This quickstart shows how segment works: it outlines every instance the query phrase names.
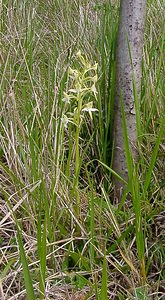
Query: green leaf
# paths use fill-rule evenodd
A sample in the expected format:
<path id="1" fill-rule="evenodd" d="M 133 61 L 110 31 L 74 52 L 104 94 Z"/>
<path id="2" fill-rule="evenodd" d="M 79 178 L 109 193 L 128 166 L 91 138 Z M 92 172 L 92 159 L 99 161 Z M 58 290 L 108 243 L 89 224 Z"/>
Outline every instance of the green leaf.
<path id="1" fill-rule="evenodd" d="M 46 213 L 45 215 L 44 228 L 43 233 L 41 245 L 41 249 L 40 266 L 40 277 L 39 281 L 40 293 L 40 300 L 44 299 L 45 289 L 45 283 L 46 267 Z"/>
<path id="2" fill-rule="evenodd" d="M 101 291 L 100 300 L 108 300 L 107 285 L 107 267 L 106 256 L 104 256 L 103 265 L 102 280 Z"/>
<path id="3" fill-rule="evenodd" d="M 12 265 L 16 260 L 17 259 L 13 259 L 9 261 L 2 272 L 1 272 L 0 276 L 0 280 L 4 280 L 3 279 L 7 274 Z"/>
<path id="4" fill-rule="evenodd" d="M 98 160 L 96 160 L 108 170 L 121 181 L 126 184 L 128 183 L 119 175 L 112 169 L 109 167 L 104 163 Z"/>
<path id="5" fill-rule="evenodd" d="M 27 294 L 27 299 L 29 300 L 33 300 L 37 299 L 35 297 L 34 290 L 30 273 L 26 256 L 24 249 L 22 240 L 22 236 L 20 230 L 17 225 L 17 235 L 19 247 L 21 263 L 22 263 L 23 273 L 23 274 L 25 285 L 26 290 Z"/>
<path id="6" fill-rule="evenodd" d="M 160 129 L 155 145 L 151 159 L 151 161 L 148 172 L 146 176 L 145 182 L 144 185 L 144 190 L 143 195 L 145 199 L 145 197 L 146 193 L 150 184 L 152 174 L 155 164 L 156 161 L 159 148 L 162 134 L 163 134 L 164 126 L 164 121 L 165 121 L 163 118 L 162 121 L 160 125 Z"/>
<path id="7" fill-rule="evenodd" d="M 77 288 L 82 289 L 83 289 L 84 286 L 88 286 L 91 285 L 90 281 L 83 276 L 79 274 L 76 274 L 75 284 Z"/>

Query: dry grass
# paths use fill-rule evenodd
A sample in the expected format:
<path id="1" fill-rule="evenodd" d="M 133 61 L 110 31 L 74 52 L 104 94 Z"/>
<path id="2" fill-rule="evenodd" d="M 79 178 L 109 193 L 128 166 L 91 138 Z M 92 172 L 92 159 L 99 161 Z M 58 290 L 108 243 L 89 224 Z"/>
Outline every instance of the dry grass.
<path id="1" fill-rule="evenodd" d="M 23 245 L 35 292 L 36 299 L 66 299 L 70 300 L 101 299 L 100 293 L 103 282 L 103 259 L 106 254 L 107 268 L 107 299 L 163 299 L 165 294 L 164 285 L 164 222 L 165 218 L 164 213 L 164 136 L 160 138 L 159 150 L 152 170 L 151 182 L 143 199 L 143 187 L 151 161 L 164 113 L 163 86 L 163 49 L 162 42 L 164 14 L 163 9 L 163 1 L 152 1 L 148 5 L 148 10 L 144 51 L 141 109 L 143 133 L 140 155 L 140 171 L 139 178 L 145 248 L 145 257 L 147 278 L 144 287 L 137 256 L 135 225 L 135 215 L 131 200 L 125 200 L 120 204 L 114 202 L 112 183 L 108 172 L 98 161 L 109 164 L 109 154 L 110 147 L 107 132 L 111 122 L 108 115 L 111 110 L 108 100 L 113 97 L 113 50 L 118 11 L 116 1 L 103 2 L 87 1 L 55 0 L 57 1 L 12 1 L 1 1 L 1 45 L 0 62 L 2 66 L 0 84 L 1 91 L 0 114 L 0 296 L 1 300 L 28 299 L 27 295 L 18 239 L 18 228 L 21 228 Z M 92 121 L 85 116 L 79 144 L 81 169 L 77 188 L 80 199 L 80 215 L 75 212 L 74 178 L 75 154 L 75 129 L 73 125 L 63 130 L 61 123 L 62 112 L 67 112 L 62 101 L 64 91 L 70 88 L 67 70 L 68 66 L 79 67 L 74 55 L 80 48 L 91 63 L 98 62 L 98 104 L 99 114 L 95 114 Z M 45 294 L 43 298 L 40 292 L 41 273 L 44 263 L 41 256 L 44 246 L 46 247 L 45 258 L 46 262 L 45 285 Z M 111 69 L 106 67 L 112 62 Z"/>

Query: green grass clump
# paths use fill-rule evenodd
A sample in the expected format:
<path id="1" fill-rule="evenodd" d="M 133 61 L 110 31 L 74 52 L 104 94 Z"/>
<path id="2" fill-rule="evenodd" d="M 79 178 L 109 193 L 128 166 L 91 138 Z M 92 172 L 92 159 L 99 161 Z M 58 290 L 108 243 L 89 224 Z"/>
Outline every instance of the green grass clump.
<path id="1" fill-rule="evenodd" d="M 163 271 L 164 257 L 164 170 L 164 75 L 163 44 L 164 26 L 164 1 L 148 1 L 143 57 L 143 68 L 141 102 L 136 107 L 138 117 L 139 151 L 139 162 L 134 166 L 129 148 L 124 111 L 123 116 L 124 139 L 129 173 L 129 181 L 120 203 L 114 202 L 111 178 L 112 171 L 111 165 L 113 148 L 112 133 L 115 78 L 115 54 L 119 1 L 76 1 L 72 0 L 40 1 L 3 1 L 0 5 L 1 48 L 0 57 L 0 182 L 0 299 L 18 299 L 26 295 L 28 299 L 67 299 L 74 294 L 77 299 L 142 299 L 162 299 L 164 291 L 164 275 Z M 136 87 L 133 87 L 136 101 Z"/>

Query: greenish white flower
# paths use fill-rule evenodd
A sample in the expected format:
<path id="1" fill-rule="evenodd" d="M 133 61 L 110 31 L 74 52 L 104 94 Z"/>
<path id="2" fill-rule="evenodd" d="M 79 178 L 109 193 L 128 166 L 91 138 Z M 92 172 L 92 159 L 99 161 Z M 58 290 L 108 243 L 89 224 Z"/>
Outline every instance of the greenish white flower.
<path id="1" fill-rule="evenodd" d="M 62 101 L 68 104 L 70 104 L 70 101 L 72 97 L 71 96 L 71 95 L 66 94 L 68 93 L 63 92 L 64 98 L 62 98 Z"/>
<path id="2" fill-rule="evenodd" d="M 98 63 L 95 63 L 93 67 L 93 70 L 97 71 L 98 65 Z"/>
<path id="3" fill-rule="evenodd" d="M 61 121 L 64 125 L 65 128 L 67 128 L 69 121 L 68 117 L 64 114 L 63 113 L 61 120 Z"/>
<path id="4" fill-rule="evenodd" d="M 96 98 L 96 96 L 97 92 L 95 84 L 94 83 L 91 87 L 91 90 L 94 94 Z"/>
<path id="5" fill-rule="evenodd" d="M 71 76 L 74 80 L 75 79 L 79 76 L 79 72 L 75 69 L 73 69 L 70 67 L 68 67 L 68 72 L 70 76 L 71 74 L 70 78 Z"/>
<path id="6" fill-rule="evenodd" d="M 95 76 L 91 78 L 94 83 L 95 83 L 99 80 L 98 79 L 97 73 Z"/>
<path id="7" fill-rule="evenodd" d="M 92 120 L 92 112 L 95 112 L 99 110 L 95 108 L 93 108 L 93 101 L 92 101 L 90 102 L 89 102 L 85 105 L 84 106 L 82 110 L 83 111 L 88 112 Z"/>

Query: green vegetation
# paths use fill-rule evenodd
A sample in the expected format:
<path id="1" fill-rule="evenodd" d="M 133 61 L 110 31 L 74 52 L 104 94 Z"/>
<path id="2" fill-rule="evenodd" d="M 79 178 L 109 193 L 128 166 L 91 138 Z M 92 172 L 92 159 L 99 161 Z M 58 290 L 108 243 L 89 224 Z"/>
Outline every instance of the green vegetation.
<path id="1" fill-rule="evenodd" d="M 123 128 L 129 176 L 129 182 L 119 204 L 114 198 L 111 179 L 113 146 L 112 133 L 115 74 L 115 46 L 118 21 L 118 1 L 74 0 L 35 1 L 25 0 L 3 0 L 0 6 L 1 47 L 0 62 L 0 195 L 0 299 L 21 299 L 26 295 L 28 300 L 35 299 L 97 299 L 163 299 L 165 274 L 163 273 L 164 255 L 164 201 L 165 187 L 164 178 L 165 170 L 164 117 L 165 105 L 163 92 L 164 82 L 163 38 L 164 34 L 164 1 L 148 0 L 143 58 L 142 91 L 140 105 L 136 102 L 136 109 L 138 118 L 139 148 L 139 163 L 134 165 L 129 148 L 124 111 L 123 112 Z M 134 87 L 136 100 L 136 87 Z"/>

